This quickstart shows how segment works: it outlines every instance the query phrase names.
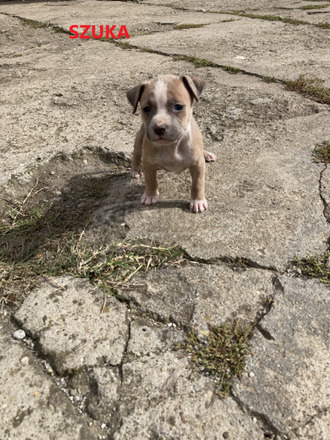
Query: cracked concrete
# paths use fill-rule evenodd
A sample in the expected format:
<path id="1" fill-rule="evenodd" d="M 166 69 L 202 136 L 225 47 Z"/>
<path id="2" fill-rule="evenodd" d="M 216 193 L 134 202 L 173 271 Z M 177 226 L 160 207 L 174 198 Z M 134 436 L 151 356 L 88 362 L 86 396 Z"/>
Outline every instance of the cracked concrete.
<path id="1" fill-rule="evenodd" d="M 0 153 L 1 213 L 5 213 L 11 200 L 22 200 L 39 180 L 39 204 L 48 207 L 47 214 L 58 219 L 60 228 L 83 235 L 93 249 L 126 239 L 180 245 L 188 255 L 185 262 L 141 273 L 115 289 L 117 298 L 108 296 L 93 284 L 93 271 L 83 280 L 66 273 L 60 277 L 41 277 L 24 299 L 18 290 L 16 307 L 6 304 L 6 289 L 1 298 L 0 437 L 6 440 L 44 439 L 173 440 L 219 440 L 223 438 L 249 440 L 325 440 L 330 436 L 328 411 L 329 329 L 328 286 L 302 276 L 293 265 L 294 258 L 321 254 L 328 250 L 329 230 L 330 176 L 328 166 L 312 162 L 314 147 L 330 139 L 329 107 L 285 88 L 281 83 L 265 83 L 261 76 L 295 79 L 302 74 L 320 78 L 329 87 L 328 29 L 317 26 L 329 20 L 330 8 L 300 9 L 309 2 L 238 0 L 171 1 L 172 8 L 157 0 L 134 2 L 67 1 L 27 3 L 0 3 L 0 77 L 3 84 Z M 143 182 L 130 180 L 127 165 L 140 118 L 133 115 L 125 97 L 127 89 L 147 79 L 166 73 L 199 75 L 207 85 L 194 112 L 208 149 L 217 154 L 217 162 L 207 165 L 206 189 L 210 210 L 202 215 L 193 215 L 187 210 L 190 182 L 189 176 L 159 172 L 160 200 L 157 206 L 142 209 L 139 203 Z M 246 324 L 257 323 L 252 339 L 252 349 L 242 378 L 235 381 L 231 395 L 225 399 L 217 398 L 215 380 L 193 370 L 187 352 L 173 348 L 186 339 L 186 331 L 193 328 L 201 335 L 207 334 L 209 327 L 236 320 Z M 60 26 L 67 31 L 72 24 L 125 24 L 131 36 L 129 42 L 133 49 L 98 40 L 70 40 L 68 35 L 51 28 L 24 24 L 23 18 Z M 197 67 L 191 62 L 174 59 L 173 54 L 195 57 L 239 68 L 249 73 L 233 75 L 217 67 Z M 35 258 L 42 256 L 47 243 L 42 234 L 21 241 Z M 10 262 L 14 271 L 16 249 L 10 247 L 11 234 L 3 235 L 4 265 Z M 201 28 L 175 30 L 177 24 L 206 24 Z M 20 342 L 11 337 L 16 329 L 24 329 L 26 335 Z M 306 24 L 284 22 L 286 18 L 301 20 Z M 270 14 L 282 17 L 278 22 L 269 20 Z M 144 52 L 138 48 L 147 48 L 160 53 Z M 236 15 L 240 10 L 254 17 Z"/>

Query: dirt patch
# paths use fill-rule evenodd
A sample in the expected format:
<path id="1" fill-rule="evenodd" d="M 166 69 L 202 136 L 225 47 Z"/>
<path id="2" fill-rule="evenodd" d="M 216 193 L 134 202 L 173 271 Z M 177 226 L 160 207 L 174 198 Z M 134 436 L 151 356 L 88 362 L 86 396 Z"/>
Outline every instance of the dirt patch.
<path id="1" fill-rule="evenodd" d="M 129 185 L 130 181 L 128 176 L 129 158 L 123 154 L 112 153 L 104 149 L 88 147 L 72 155 L 58 154 L 48 163 L 32 170 L 23 176 L 12 178 L 2 193 L 0 208 L 2 221 L 0 227 L 1 292 L 2 296 L 12 301 L 19 301 L 28 287 L 27 283 L 28 275 L 45 273 L 45 266 L 56 273 L 62 265 L 65 270 L 65 265 L 60 252 L 67 246 L 73 246 L 76 237 L 86 232 L 91 218 L 95 211 L 101 207 L 104 200 L 112 196 L 114 201 L 124 193 L 127 198 L 132 190 L 136 199 L 135 189 Z M 88 237 L 95 246 L 101 246 L 98 241 L 111 243 L 114 238 L 121 239 L 126 235 L 126 228 L 115 222 L 108 228 L 106 236 L 100 233 L 97 237 Z M 17 295 L 17 285 L 22 283 L 26 286 Z M 20 277 L 14 269 L 17 265 L 21 265 Z"/>

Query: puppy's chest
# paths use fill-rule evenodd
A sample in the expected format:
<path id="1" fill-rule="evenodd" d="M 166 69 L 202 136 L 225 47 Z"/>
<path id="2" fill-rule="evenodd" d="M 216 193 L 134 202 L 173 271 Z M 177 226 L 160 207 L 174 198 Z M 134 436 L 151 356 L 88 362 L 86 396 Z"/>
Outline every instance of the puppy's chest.
<path id="1" fill-rule="evenodd" d="M 156 164 L 160 167 L 166 170 L 171 172 L 180 173 L 190 165 L 191 159 L 191 154 L 190 149 L 187 145 L 187 147 L 183 149 L 173 149 L 163 148 L 155 154 L 154 159 Z"/>

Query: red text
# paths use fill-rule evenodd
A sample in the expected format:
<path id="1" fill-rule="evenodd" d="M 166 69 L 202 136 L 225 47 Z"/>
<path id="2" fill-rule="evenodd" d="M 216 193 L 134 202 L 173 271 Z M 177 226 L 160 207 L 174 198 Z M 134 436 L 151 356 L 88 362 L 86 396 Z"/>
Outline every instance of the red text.
<path id="1" fill-rule="evenodd" d="M 74 39 L 78 38 L 83 39 L 88 39 L 92 38 L 97 39 L 105 38 L 119 39 L 122 37 L 129 39 L 130 37 L 128 33 L 127 29 L 125 25 L 120 26 L 118 34 L 116 35 L 117 31 L 116 30 L 117 26 L 115 25 L 110 26 L 108 25 L 105 26 L 101 25 L 98 28 L 94 25 L 74 25 L 70 26 L 71 37 L 69 38 Z M 91 35 L 87 35 L 87 32 L 91 30 Z M 78 30 L 84 30 L 79 34 Z"/>

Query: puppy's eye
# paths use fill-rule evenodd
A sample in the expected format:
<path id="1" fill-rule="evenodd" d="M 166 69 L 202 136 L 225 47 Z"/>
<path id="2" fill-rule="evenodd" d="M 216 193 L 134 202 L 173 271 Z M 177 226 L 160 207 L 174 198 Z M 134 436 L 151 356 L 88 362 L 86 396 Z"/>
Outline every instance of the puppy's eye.
<path id="1" fill-rule="evenodd" d="M 142 109 L 143 111 L 143 112 L 147 114 L 150 113 L 151 109 L 151 107 L 150 106 L 146 106 Z"/>
<path id="2" fill-rule="evenodd" d="M 183 110 L 184 106 L 184 105 L 179 104 L 175 104 L 174 107 L 174 111 L 179 112 L 181 112 Z"/>

